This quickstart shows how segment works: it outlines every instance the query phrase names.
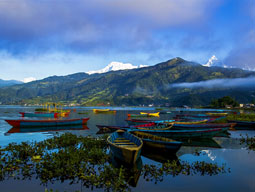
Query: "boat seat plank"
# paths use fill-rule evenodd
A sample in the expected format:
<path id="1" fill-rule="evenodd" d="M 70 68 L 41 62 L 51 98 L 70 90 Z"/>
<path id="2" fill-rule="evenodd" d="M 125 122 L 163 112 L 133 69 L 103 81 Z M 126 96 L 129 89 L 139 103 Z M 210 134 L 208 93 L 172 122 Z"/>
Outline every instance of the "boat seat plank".
<path id="1" fill-rule="evenodd" d="M 136 148 L 138 146 L 136 145 L 130 145 L 122 144 L 118 146 L 125 147 Z"/>
<path id="2" fill-rule="evenodd" d="M 135 143 L 131 142 L 113 142 L 116 144 L 130 144 L 128 145 L 132 144 L 137 145 Z"/>
<path id="3" fill-rule="evenodd" d="M 130 140 L 116 140 L 113 142 L 130 142 Z"/>

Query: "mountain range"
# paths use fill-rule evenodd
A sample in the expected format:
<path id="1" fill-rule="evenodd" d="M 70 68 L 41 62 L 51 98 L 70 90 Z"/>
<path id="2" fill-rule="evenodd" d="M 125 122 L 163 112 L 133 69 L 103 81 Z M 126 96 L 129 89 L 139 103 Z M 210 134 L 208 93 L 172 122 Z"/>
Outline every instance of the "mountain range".
<path id="1" fill-rule="evenodd" d="M 22 84 L 23 82 L 15 80 L 4 80 L 0 79 L 0 87 L 3 87 L 10 86 L 18 84 Z"/>
<path id="2" fill-rule="evenodd" d="M 248 71 L 236 68 L 212 67 L 207 67 L 194 62 L 187 61 L 181 58 L 173 58 L 173 59 L 151 66 L 126 70 L 111 71 L 104 73 L 78 73 L 65 76 L 54 76 L 24 84 L 16 85 L 9 87 L 0 88 L 0 101 L 4 104 L 35 104 L 50 101 L 86 105 L 84 106 L 93 105 L 145 105 L 152 104 L 159 105 L 180 106 L 184 105 L 195 106 L 201 106 L 208 105 L 212 99 L 228 95 L 233 97 L 242 103 L 248 103 L 253 101 L 255 96 L 255 85 L 250 83 L 246 85 L 246 81 L 249 83 L 255 74 L 253 71 Z"/>
<path id="3" fill-rule="evenodd" d="M 112 62 L 109 64 L 104 68 L 100 70 L 96 71 L 90 71 L 85 73 L 89 74 L 102 73 L 106 73 L 112 71 L 126 70 L 130 69 L 134 69 L 139 68 L 146 67 L 145 65 L 135 66 L 129 63 L 116 62 Z"/>

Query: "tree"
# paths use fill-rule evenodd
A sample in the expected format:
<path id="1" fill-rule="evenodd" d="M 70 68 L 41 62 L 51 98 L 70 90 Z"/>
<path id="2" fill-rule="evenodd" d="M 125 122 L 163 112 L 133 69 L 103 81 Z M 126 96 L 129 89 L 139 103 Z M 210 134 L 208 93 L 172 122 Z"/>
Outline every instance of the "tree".
<path id="1" fill-rule="evenodd" d="M 232 105 L 230 106 L 235 107 L 239 106 L 239 103 L 235 100 L 229 96 L 224 96 L 224 97 L 217 99 L 213 99 L 211 102 L 211 107 L 216 108 L 225 108 L 226 105 Z"/>

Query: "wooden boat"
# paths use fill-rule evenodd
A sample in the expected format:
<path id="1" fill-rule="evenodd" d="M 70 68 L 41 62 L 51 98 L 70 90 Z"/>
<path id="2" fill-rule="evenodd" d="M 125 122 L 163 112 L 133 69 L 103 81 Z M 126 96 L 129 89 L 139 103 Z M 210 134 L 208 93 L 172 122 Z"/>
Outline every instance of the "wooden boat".
<path id="1" fill-rule="evenodd" d="M 206 115 L 213 116 L 227 116 L 229 114 L 227 113 L 206 113 Z"/>
<path id="2" fill-rule="evenodd" d="M 189 130 L 156 130 L 134 129 L 130 129 L 127 131 L 131 132 L 138 131 L 155 135 L 165 137 L 180 139 L 199 138 L 211 138 L 220 133 L 223 131 L 222 128 L 214 128 L 216 129 L 210 128 L 212 129 Z"/>
<path id="3" fill-rule="evenodd" d="M 134 164 L 140 156 L 141 151 L 143 143 L 143 141 L 139 138 L 129 133 L 122 130 L 117 130 L 107 138 L 107 141 L 110 146 L 111 151 L 114 156 L 119 159 L 129 164 Z"/>
<path id="4" fill-rule="evenodd" d="M 173 125 L 172 129 L 179 130 L 191 130 L 191 129 L 193 130 L 207 128 L 205 129 L 212 128 L 227 128 L 226 130 L 231 128 L 233 129 L 236 124 L 234 123 L 204 123 L 202 124 L 173 124 Z"/>
<path id="5" fill-rule="evenodd" d="M 59 113 L 51 113 L 37 112 L 34 113 L 30 112 L 19 112 L 22 116 L 23 117 L 44 117 L 53 118 L 57 118 L 59 115 Z"/>
<path id="6" fill-rule="evenodd" d="M 239 128 L 243 128 L 241 127 L 245 128 L 248 128 L 255 129 L 255 121 L 244 121 L 232 120 L 227 121 L 230 123 L 236 123 L 236 127 Z"/>
<path id="7" fill-rule="evenodd" d="M 146 114 L 127 114 L 128 117 L 152 117 L 154 116 L 149 116 Z"/>
<path id="8" fill-rule="evenodd" d="M 119 126 L 103 125 L 96 125 L 99 129 L 103 131 L 108 132 L 119 130 L 121 129 L 122 130 L 137 129 L 141 130 L 140 129 L 148 130 L 146 129 L 153 130 L 151 129 L 162 130 L 167 130 L 171 128 L 172 127 L 172 123 L 171 125 L 167 124 L 162 124 L 148 123 L 150 124 L 146 124 L 134 126 Z"/>
<path id="9" fill-rule="evenodd" d="M 164 150 L 169 152 L 176 153 L 180 148 L 182 144 L 182 142 L 177 141 L 167 138 L 154 135 L 147 133 L 136 131 L 132 132 L 132 133 L 143 140 L 143 144 L 145 148 L 146 147 L 153 149 L 158 150 L 158 149 L 163 151 Z"/>
<path id="10" fill-rule="evenodd" d="M 78 119 L 70 119 L 60 120 L 56 119 L 48 120 L 27 120 L 23 119 L 13 120 L 5 120 L 7 123 L 14 127 L 51 127 L 62 126 L 66 126 L 77 125 L 86 124 L 89 119 L 90 118 L 82 118 Z"/>
<path id="11" fill-rule="evenodd" d="M 157 121 L 153 120 L 149 120 L 143 119 L 145 120 L 141 119 L 126 119 L 125 121 L 130 125 L 138 125 L 150 123 L 170 123 L 176 121 L 174 120 L 155 120 Z"/>
<path id="12" fill-rule="evenodd" d="M 161 112 L 152 113 L 142 112 L 139 113 L 142 115 L 146 115 L 150 117 L 159 117 L 159 113 Z"/>
<path id="13" fill-rule="evenodd" d="M 93 112 L 96 113 L 116 113 L 116 110 L 104 109 L 93 109 Z"/>
<path id="14" fill-rule="evenodd" d="M 177 121 L 171 122 L 174 124 L 199 124 L 204 123 L 208 121 L 208 119 L 203 119 L 205 120 L 195 121 Z"/>

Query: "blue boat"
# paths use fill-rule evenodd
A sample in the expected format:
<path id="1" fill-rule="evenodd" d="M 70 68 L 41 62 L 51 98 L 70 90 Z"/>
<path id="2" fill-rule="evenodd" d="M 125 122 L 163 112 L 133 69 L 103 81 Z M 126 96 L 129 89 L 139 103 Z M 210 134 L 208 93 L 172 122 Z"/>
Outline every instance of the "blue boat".
<path id="1" fill-rule="evenodd" d="M 139 138 L 129 133 L 122 130 L 117 130 L 117 131 L 113 133 L 107 138 L 107 142 L 109 143 L 112 154 L 117 158 L 126 163 L 130 164 L 134 164 L 140 156 L 142 147 L 143 145 L 143 141 Z"/>
<path id="2" fill-rule="evenodd" d="M 28 112 L 19 112 L 22 116 L 23 117 L 43 117 L 52 118 L 56 118 L 58 117 L 58 113 L 53 113 L 55 112 L 50 113 L 42 112 L 34 112 L 36 113 Z"/>

